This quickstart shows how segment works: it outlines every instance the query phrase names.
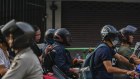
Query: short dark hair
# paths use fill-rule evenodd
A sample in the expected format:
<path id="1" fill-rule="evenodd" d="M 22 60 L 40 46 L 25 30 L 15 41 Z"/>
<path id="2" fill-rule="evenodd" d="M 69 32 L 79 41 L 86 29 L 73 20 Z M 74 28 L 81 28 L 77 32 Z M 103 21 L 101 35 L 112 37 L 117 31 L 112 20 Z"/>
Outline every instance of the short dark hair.
<path id="1" fill-rule="evenodd" d="M 33 25 L 33 30 L 34 28 L 35 32 L 41 29 L 36 25 Z"/>

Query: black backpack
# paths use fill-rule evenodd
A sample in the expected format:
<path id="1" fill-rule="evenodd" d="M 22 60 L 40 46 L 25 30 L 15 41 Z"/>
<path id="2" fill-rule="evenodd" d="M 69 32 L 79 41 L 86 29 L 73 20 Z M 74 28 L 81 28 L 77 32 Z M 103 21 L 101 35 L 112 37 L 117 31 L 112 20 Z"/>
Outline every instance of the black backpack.
<path id="1" fill-rule="evenodd" d="M 42 52 L 40 48 L 39 50 L 39 48 L 33 39 L 32 42 L 31 41 L 30 46 L 33 51 L 37 57 L 41 56 Z"/>
<path id="2" fill-rule="evenodd" d="M 53 46 L 53 49 L 52 50 L 47 53 L 49 54 L 45 54 L 45 52 L 43 52 L 43 57 L 42 55 L 43 61 L 42 66 L 44 71 L 44 75 L 45 74 L 49 72 L 53 72 L 52 68 L 55 63 L 54 64 L 55 51 L 54 49 L 53 51 L 54 47 Z M 56 47 L 56 46 L 55 45 L 55 47 Z"/>

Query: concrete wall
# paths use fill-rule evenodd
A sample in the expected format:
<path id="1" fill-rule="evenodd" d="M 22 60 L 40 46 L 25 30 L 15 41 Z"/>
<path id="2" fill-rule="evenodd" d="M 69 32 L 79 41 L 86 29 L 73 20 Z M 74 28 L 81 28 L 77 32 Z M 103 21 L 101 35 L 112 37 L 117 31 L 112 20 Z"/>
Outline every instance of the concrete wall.
<path id="1" fill-rule="evenodd" d="M 57 10 L 55 12 L 55 28 L 57 29 L 61 27 L 61 1 L 55 1 L 55 5 L 57 6 Z M 47 17 L 46 22 L 47 20 L 46 25 L 47 23 L 47 29 L 52 28 L 52 10 L 50 8 L 51 4 L 52 6 L 52 1 L 47 1 L 47 7 L 46 5 L 47 9 L 46 11 L 47 13 Z"/>

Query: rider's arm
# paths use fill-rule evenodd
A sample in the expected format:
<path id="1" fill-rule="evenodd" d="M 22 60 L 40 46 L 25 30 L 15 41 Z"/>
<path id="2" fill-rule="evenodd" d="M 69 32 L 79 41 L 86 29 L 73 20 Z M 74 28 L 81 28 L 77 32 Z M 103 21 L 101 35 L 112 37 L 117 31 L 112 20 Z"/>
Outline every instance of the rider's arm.
<path id="1" fill-rule="evenodd" d="M 133 66 L 133 64 L 129 63 L 129 60 L 123 56 L 117 53 L 113 56 L 118 60 L 131 66 Z"/>
<path id="2" fill-rule="evenodd" d="M 3 65 L 0 65 L 0 75 L 2 76 L 6 73 L 8 69 Z"/>
<path id="3" fill-rule="evenodd" d="M 138 73 L 136 73 L 136 72 L 123 69 L 117 68 L 118 67 L 113 67 L 110 60 L 105 60 L 107 61 L 103 61 L 103 63 L 107 71 L 107 72 L 112 73 L 125 74 L 133 76 Z"/>

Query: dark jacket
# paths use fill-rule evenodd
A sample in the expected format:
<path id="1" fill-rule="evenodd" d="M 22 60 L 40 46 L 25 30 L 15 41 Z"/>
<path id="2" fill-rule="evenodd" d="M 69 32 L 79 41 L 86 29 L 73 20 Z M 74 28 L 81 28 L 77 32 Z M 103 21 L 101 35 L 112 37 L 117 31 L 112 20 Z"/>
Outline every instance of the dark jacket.
<path id="1" fill-rule="evenodd" d="M 55 53 L 54 61 L 55 63 L 60 69 L 61 70 L 68 75 L 69 73 L 69 68 L 71 68 L 72 64 L 72 59 L 70 55 L 70 52 L 69 51 L 65 49 L 64 45 L 58 42 L 56 42 L 52 45 L 56 46 L 54 47 Z"/>

